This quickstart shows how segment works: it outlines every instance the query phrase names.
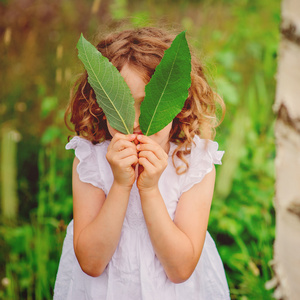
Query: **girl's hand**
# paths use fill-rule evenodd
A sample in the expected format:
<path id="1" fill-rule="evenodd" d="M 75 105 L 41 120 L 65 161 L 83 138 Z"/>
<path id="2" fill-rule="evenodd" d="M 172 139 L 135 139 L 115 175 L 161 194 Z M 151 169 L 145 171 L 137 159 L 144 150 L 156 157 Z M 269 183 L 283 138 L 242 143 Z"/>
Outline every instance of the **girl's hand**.
<path id="1" fill-rule="evenodd" d="M 140 135 L 137 138 L 140 143 L 137 146 L 138 153 L 139 173 L 137 181 L 137 186 L 140 192 L 143 191 L 158 188 L 158 182 L 161 175 L 167 166 L 168 162 L 168 156 L 162 147 L 150 138 L 146 136 Z"/>
<path id="2" fill-rule="evenodd" d="M 110 165 L 114 176 L 114 181 L 121 186 L 131 188 L 135 180 L 135 167 L 138 161 L 137 151 L 136 146 L 133 142 L 137 136 L 134 134 L 128 135 L 124 135 L 120 133 L 116 133 L 113 137 L 108 147 L 107 151 L 106 158 Z"/>

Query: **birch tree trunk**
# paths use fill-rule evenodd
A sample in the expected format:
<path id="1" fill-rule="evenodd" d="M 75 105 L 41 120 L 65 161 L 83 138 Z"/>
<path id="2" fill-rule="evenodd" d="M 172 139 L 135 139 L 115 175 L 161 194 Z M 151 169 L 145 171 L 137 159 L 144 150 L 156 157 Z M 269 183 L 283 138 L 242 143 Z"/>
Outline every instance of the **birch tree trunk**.
<path id="1" fill-rule="evenodd" d="M 276 160 L 276 198 L 275 202 L 276 214 L 276 237 L 274 249 L 274 268 L 278 285 L 274 295 L 278 299 L 286 299 L 293 300 L 300 299 L 300 0 L 282 0 L 282 13 L 281 38 L 279 62 L 277 77 L 277 84 L 276 99 L 274 108 L 277 113 L 276 130 L 276 147 L 277 151 Z"/>

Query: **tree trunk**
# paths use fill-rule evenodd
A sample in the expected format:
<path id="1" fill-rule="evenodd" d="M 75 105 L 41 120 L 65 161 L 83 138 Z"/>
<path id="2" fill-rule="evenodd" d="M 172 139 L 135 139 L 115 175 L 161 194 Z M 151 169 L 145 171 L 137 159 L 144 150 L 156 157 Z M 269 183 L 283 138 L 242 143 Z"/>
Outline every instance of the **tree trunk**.
<path id="1" fill-rule="evenodd" d="M 292 300 L 300 299 L 300 185 L 300 0 L 282 0 L 282 18 L 280 52 L 277 79 L 276 101 L 274 107 L 277 114 L 276 129 L 276 147 L 277 151 L 276 158 L 276 197 L 275 201 L 276 217 L 276 237 L 274 249 L 274 267 L 277 286 L 274 296 L 278 299 L 287 299 Z"/>

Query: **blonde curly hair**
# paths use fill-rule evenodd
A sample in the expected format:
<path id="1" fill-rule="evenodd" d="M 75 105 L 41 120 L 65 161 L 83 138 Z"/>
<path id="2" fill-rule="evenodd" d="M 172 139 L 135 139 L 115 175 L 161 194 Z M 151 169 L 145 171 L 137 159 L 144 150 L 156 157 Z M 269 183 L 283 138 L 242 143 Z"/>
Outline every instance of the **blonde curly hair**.
<path id="1" fill-rule="evenodd" d="M 188 168 L 188 163 L 185 157 L 190 151 L 194 136 L 197 135 L 205 139 L 213 139 L 215 135 L 215 129 L 220 123 L 216 115 L 217 107 L 221 108 L 221 119 L 223 119 L 225 108 L 223 100 L 212 90 L 207 81 L 203 71 L 203 67 L 192 53 L 191 87 L 190 85 L 188 97 L 182 110 L 175 118 L 170 133 L 169 140 L 177 145 L 177 147 L 173 154 L 173 165 L 175 156 L 181 159 L 184 163 L 185 167 L 176 167 L 177 174 L 185 173 Z M 119 71 L 127 64 L 141 75 L 145 83 L 149 82 L 154 72 L 156 67 L 160 62 L 164 54 L 164 51 L 169 48 L 175 36 L 157 28 L 148 27 L 130 30 L 126 30 L 119 33 L 112 33 L 98 43 L 96 47 Z M 88 76 L 86 70 L 76 82 L 71 92 L 71 97 L 65 115 L 65 122 L 71 131 L 67 120 L 70 113 L 71 115 L 70 121 L 75 125 L 74 131 L 79 135 L 89 140 L 94 144 L 111 139 L 107 126 L 105 115 L 97 103 L 94 92 L 87 80 Z"/>

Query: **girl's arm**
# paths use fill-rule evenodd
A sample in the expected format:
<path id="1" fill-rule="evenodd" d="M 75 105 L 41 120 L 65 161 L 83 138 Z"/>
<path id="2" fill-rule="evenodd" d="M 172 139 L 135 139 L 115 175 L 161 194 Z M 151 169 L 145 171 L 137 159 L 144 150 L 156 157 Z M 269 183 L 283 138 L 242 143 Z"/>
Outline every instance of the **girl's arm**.
<path id="1" fill-rule="evenodd" d="M 141 173 L 138 180 L 143 179 L 139 184 L 142 207 L 145 219 L 154 250 L 164 269 L 169 279 L 175 283 L 179 283 L 188 279 L 193 272 L 198 262 L 204 244 L 215 180 L 215 169 L 205 176 L 201 182 L 195 185 L 188 191 L 182 194 L 179 200 L 176 211 L 174 221 L 170 217 L 158 188 L 158 180 L 161 174 L 161 166 L 165 164 L 165 159 L 160 153 L 159 147 L 146 138 L 148 143 L 142 144 L 138 147 L 141 149 L 139 162 L 143 165 L 145 174 Z"/>
<path id="2" fill-rule="evenodd" d="M 73 170 L 73 203 L 74 225 L 74 248 L 76 256 L 83 271 L 91 276 L 99 276 L 104 270 L 111 258 L 116 248 L 119 241 L 122 227 L 128 203 L 130 191 L 135 179 L 135 174 L 133 166 L 137 161 L 136 146 L 131 142 L 136 136 L 126 136 L 117 134 L 112 140 L 108 148 L 107 155 L 107 159 L 110 163 L 114 174 L 114 181 L 106 199 L 103 191 L 87 183 L 81 182 L 76 169 L 79 162 L 77 158 L 74 159 Z"/>

